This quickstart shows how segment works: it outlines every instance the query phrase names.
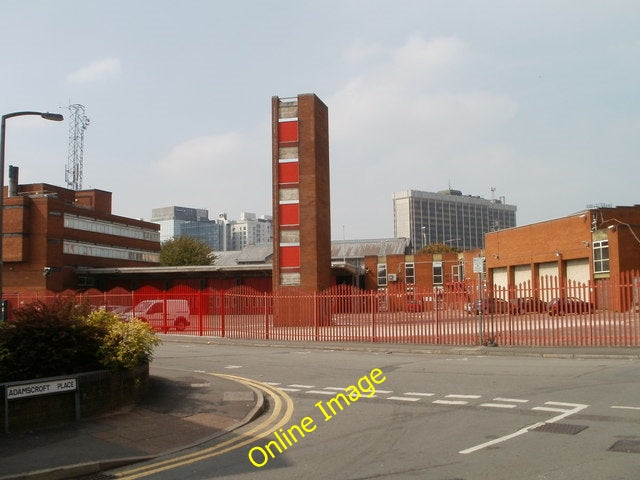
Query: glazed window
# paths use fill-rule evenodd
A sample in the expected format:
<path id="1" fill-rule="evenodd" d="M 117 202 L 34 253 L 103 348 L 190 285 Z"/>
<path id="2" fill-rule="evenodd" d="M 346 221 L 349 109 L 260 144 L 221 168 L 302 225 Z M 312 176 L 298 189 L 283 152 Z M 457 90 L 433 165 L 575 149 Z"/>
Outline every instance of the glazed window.
<path id="1" fill-rule="evenodd" d="M 594 272 L 595 273 L 607 273 L 610 271 L 609 262 L 609 251 L 608 240 L 604 240 L 600 241 L 594 241 L 593 244 Z"/>
<path id="2" fill-rule="evenodd" d="M 386 287 L 387 285 L 387 265 L 385 264 L 378 264 L 377 267 L 377 281 L 378 287 Z"/>

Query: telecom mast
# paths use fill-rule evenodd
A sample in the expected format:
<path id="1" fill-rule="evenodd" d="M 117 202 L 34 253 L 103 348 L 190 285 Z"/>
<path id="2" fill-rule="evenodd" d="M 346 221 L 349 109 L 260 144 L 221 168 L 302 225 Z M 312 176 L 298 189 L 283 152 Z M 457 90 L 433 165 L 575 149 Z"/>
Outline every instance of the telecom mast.
<path id="1" fill-rule="evenodd" d="M 69 145 L 68 160 L 65 172 L 65 179 L 68 188 L 77 191 L 82 189 L 83 165 L 83 152 L 84 132 L 89 125 L 90 120 L 85 114 L 85 109 L 83 105 L 78 104 L 74 104 L 69 106 L 71 114 L 69 125 Z"/>

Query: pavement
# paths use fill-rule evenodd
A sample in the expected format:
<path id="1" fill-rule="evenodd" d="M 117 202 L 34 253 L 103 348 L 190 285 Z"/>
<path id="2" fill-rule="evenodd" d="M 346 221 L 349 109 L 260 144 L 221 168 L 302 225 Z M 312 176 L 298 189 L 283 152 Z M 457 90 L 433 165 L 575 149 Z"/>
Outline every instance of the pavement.
<path id="1" fill-rule="evenodd" d="M 77 478 L 90 478 L 102 471 L 150 459 L 205 443 L 247 424 L 261 414 L 266 404 L 262 393 L 238 382 L 210 375 L 156 368 L 152 365 L 150 373 L 150 388 L 147 394 L 136 404 L 106 415 L 56 427 L 15 433 L 0 434 L 0 480 L 51 480 Z"/>
<path id="2" fill-rule="evenodd" d="M 254 420 L 265 410 L 266 402 L 261 392 L 239 382 L 202 373 L 156 368 L 152 363 L 150 375 L 150 391 L 136 404 L 107 415 L 57 427 L 17 433 L 0 434 L 0 480 L 55 480 L 96 476 L 100 472 L 182 450 L 213 440 Z M 163 342 L 180 342 L 284 348 L 354 351 L 376 351 L 391 354 L 426 354 L 480 356 L 486 355 L 586 359 L 603 358 L 627 360 L 640 360 L 640 348 L 612 347 L 531 347 L 465 347 L 410 344 L 293 342 L 237 340 L 214 337 L 197 337 L 170 335 L 162 335 Z"/>

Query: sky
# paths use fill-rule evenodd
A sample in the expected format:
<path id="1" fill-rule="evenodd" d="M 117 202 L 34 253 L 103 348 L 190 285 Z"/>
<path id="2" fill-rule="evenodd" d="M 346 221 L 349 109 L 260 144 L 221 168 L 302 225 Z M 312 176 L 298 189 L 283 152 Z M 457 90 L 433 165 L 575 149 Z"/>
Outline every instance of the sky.
<path id="1" fill-rule="evenodd" d="M 494 196 L 516 206 L 518 226 L 570 215 L 591 204 L 640 205 L 640 3 L 636 0 L 469 0 L 210 1 L 182 0 L 0 0 L 1 114 L 29 110 L 63 113 L 65 122 L 53 123 L 31 115 L 7 119 L 5 163 L 20 168 L 20 183 L 46 183 L 63 186 L 69 154 L 69 104 L 82 104 L 91 123 L 85 132 L 82 187 L 113 192 L 113 214 L 150 220 L 152 209 L 173 205 L 207 209 L 211 219 L 223 212 L 238 220 L 241 212 L 271 215 L 271 98 L 315 93 L 329 109 L 332 239 L 364 239 L 394 237 L 392 193 L 410 189 L 434 192 L 450 188 L 489 199 Z"/>

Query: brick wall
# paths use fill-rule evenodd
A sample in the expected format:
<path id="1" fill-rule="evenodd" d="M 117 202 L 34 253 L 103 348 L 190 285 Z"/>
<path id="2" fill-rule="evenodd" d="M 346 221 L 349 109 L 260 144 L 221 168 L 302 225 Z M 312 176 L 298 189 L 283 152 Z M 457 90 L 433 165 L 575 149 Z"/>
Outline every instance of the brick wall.
<path id="1" fill-rule="evenodd" d="M 149 368 L 148 364 L 138 368 L 119 372 L 103 371 L 64 376 L 59 378 L 78 378 L 77 382 L 80 418 L 88 418 L 113 411 L 138 399 L 147 391 L 149 383 Z M 9 419 L 8 424 L 10 432 L 56 425 L 72 422 L 76 419 L 76 392 L 66 392 L 62 393 L 37 396 L 8 400 Z M 0 404 L 0 417 L 5 420 L 5 403 L 3 400 Z M 6 384 L 0 384 L 0 391 L 4 399 L 6 395 Z M 51 379 L 36 379 L 33 384 Z"/>

